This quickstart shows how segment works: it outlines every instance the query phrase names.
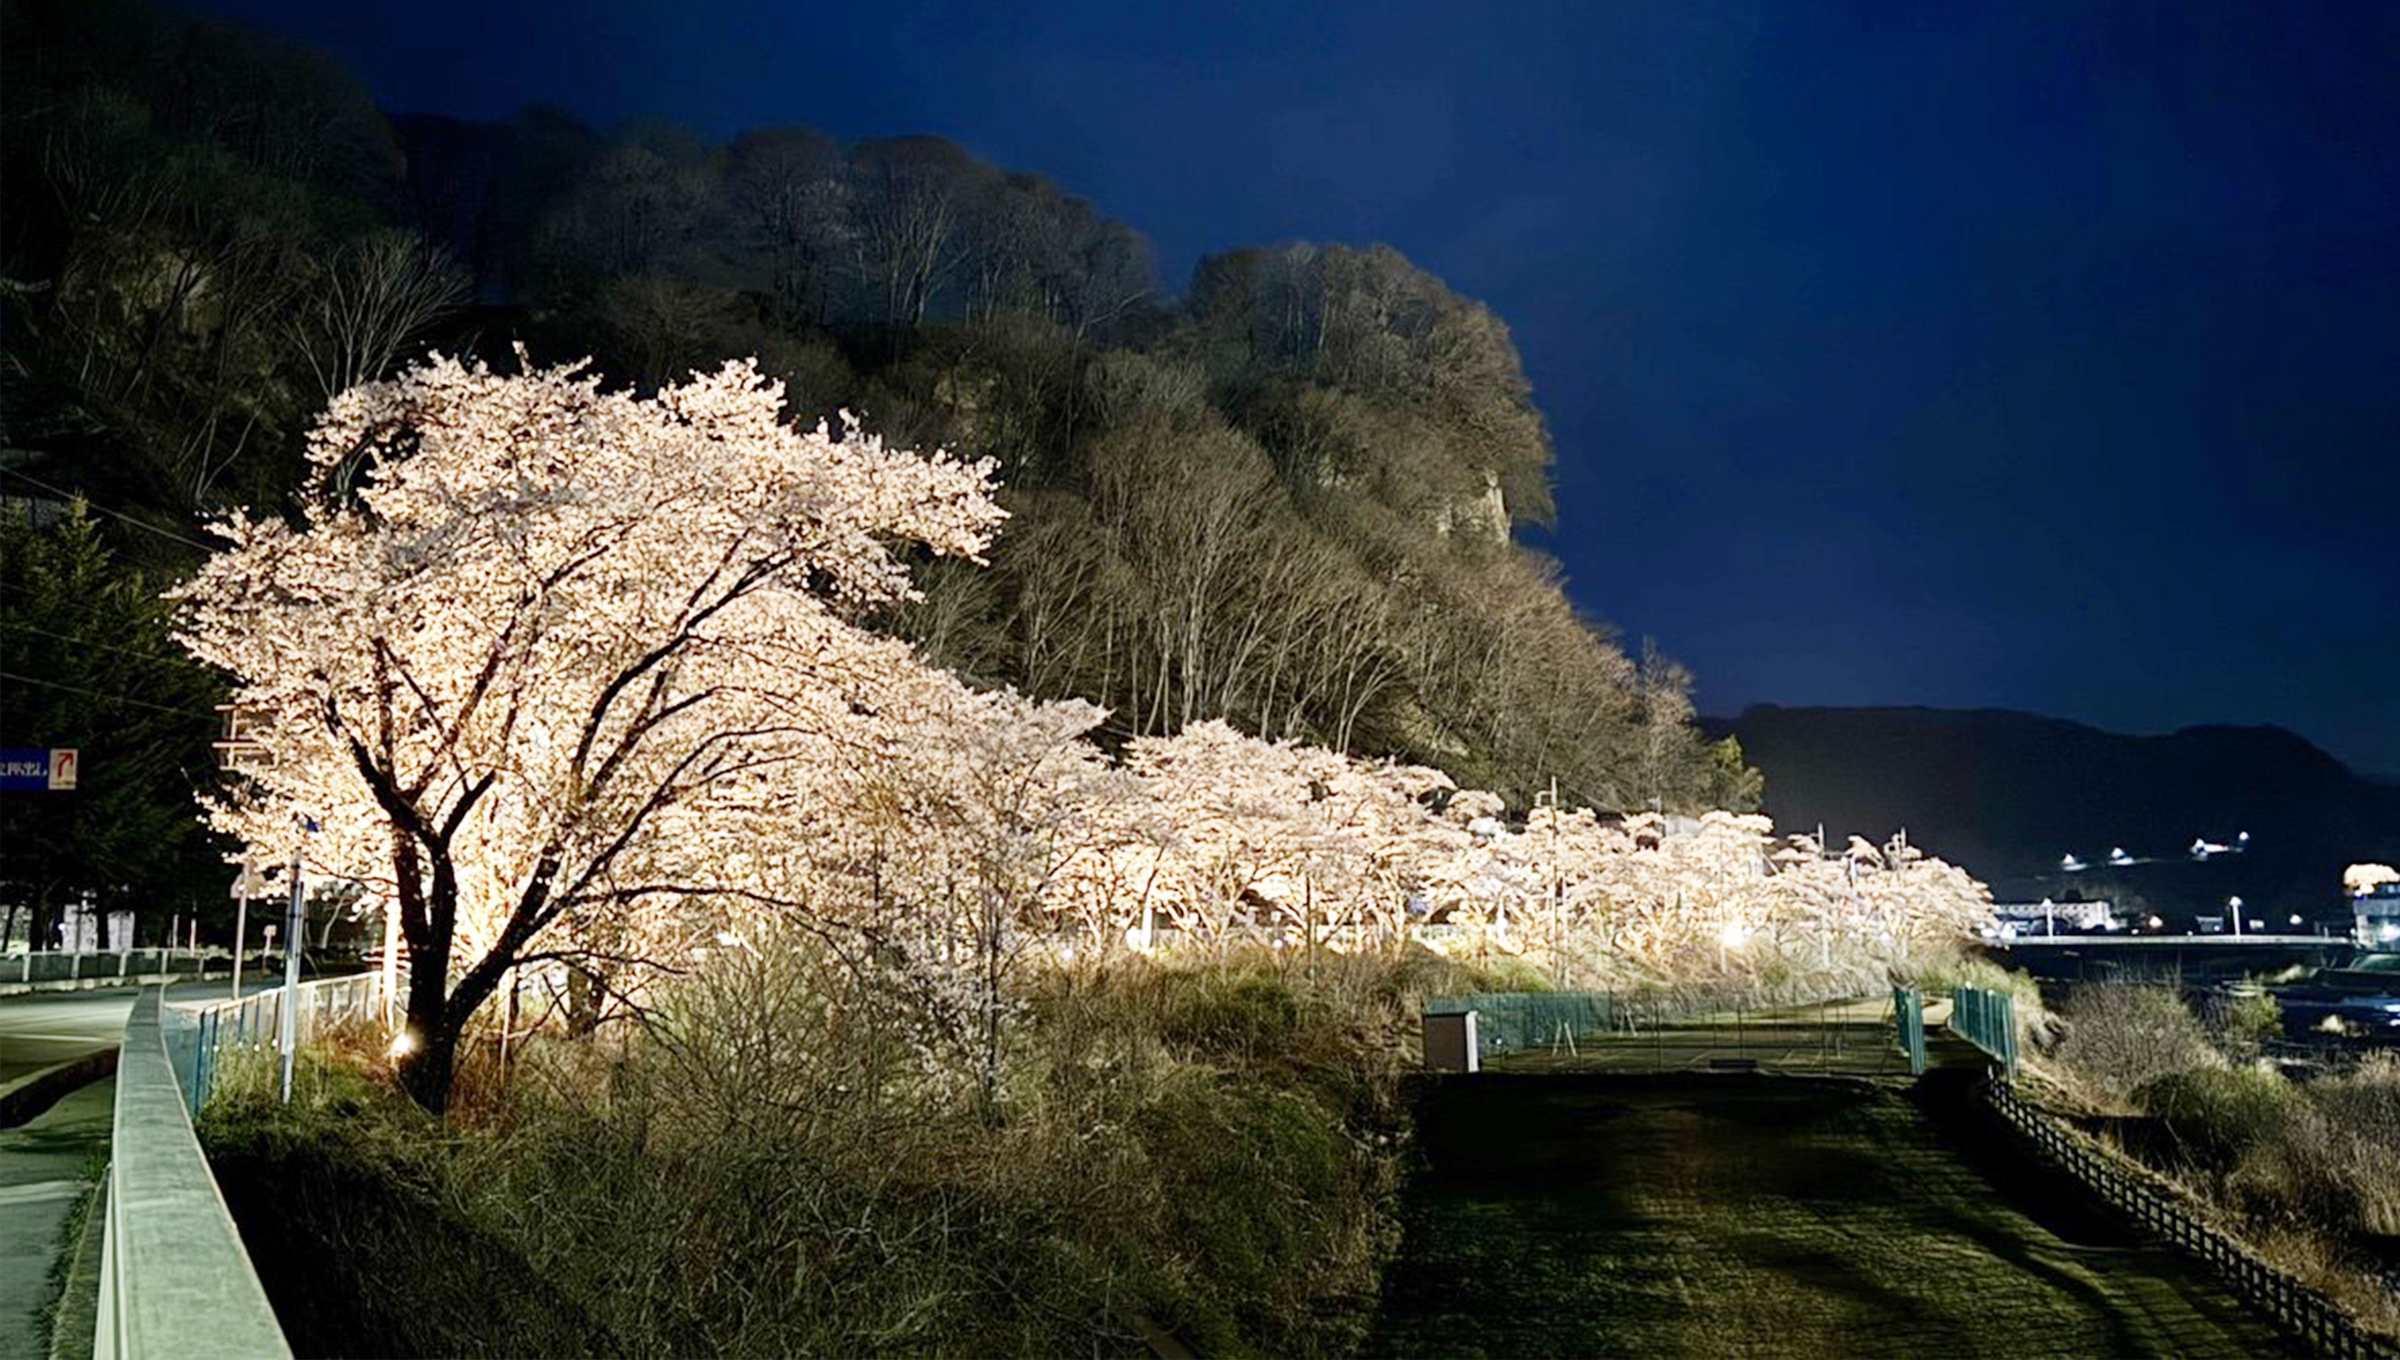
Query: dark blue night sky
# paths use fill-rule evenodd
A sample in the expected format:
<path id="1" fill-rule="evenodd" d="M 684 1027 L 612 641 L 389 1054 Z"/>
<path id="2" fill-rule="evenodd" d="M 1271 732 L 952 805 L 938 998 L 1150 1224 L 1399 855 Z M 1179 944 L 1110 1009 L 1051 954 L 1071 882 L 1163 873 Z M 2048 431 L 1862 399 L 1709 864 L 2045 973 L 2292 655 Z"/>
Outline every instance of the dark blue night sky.
<path id="1" fill-rule="evenodd" d="M 1209 250 L 1281 238 L 1389 242 L 1511 322 L 1557 436 L 1560 527 L 1549 539 L 1588 609 L 1692 664 L 1711 711 L 1759 701 L 2015 706 L 2140 732 L 2211 720 L 2287 724 L 2365 770 L 2400 773 L 2400 6 L 2378 3 L 1859 5 L 1796 3 L 1193 5 L 415 3 L 385 6 L 222 0 L 205 6 L 331 48 L 393 109 L 499 118 L 530 102 L 557 103 L 598 124 L 661 118 L 720 136 L 747 125 L 804 122 L 849 139 L 927 130 L 1059 182 L 1152 236 L 1170 288 Z"/>

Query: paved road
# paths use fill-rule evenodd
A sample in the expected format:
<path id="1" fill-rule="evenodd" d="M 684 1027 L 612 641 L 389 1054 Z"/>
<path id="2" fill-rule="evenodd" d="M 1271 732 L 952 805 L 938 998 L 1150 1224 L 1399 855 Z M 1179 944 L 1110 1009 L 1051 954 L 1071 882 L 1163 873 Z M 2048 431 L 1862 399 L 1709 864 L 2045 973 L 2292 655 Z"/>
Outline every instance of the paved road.
<path id="1" fill-rule="evenodd" d="M 116 1046 L 137 991 L 130 989 L 104 991 L 35 993 L 0 998 L 0 1085 L 43 1066 Z M 228 996 L 228 983 L 221 981 L 174 983 L 166 994 L 172 1003 Z M 260 990 L 254 978 L 245 994 Z"/>
<path id="2" fill-rule="evenodd" d="M 48 1298 L 50 1273 L 66 1220 L 105 1160 L 110 1141 L 115 1089 L 113 1080 L 102 1080 L 70 1093 L 25 1125 L 0 1130 L 0 1358 L 36 1354 L 36 1314 Z M 114 1047 L 121 1037 L 136 991 L 35 993 L 0 999 L 0 1084 L 42 1067 Z M 171 1000 L 192 1000 L 225 995 L 225 982 L 177 984 L 168 991 Z"/>
<path id="3" fill-rule="evenodd" d="M 135 992 L 127 991 L 39 993 L 0 999 L 0 1084 L 42 1067 L 115 1046 L 125 1023 Z"/>

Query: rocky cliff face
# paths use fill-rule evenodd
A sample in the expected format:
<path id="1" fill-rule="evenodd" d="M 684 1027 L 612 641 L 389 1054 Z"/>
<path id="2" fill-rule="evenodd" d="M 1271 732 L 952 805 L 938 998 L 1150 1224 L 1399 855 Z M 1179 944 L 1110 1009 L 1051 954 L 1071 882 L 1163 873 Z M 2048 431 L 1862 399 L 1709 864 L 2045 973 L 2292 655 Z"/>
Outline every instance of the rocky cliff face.
<path id="1" fill-rule="evenodd" d="M 1487 471 L 1484 475 L 1484 488 L 1481 495 L 1444 505 L 1436 512 L 1435 527 L 1437 533 L 1445 537 L 1454 536 L 1497 544 L 1508 542 L 1510 535 L 1510 520 L 1505 498 L 1497 473 Z"/>

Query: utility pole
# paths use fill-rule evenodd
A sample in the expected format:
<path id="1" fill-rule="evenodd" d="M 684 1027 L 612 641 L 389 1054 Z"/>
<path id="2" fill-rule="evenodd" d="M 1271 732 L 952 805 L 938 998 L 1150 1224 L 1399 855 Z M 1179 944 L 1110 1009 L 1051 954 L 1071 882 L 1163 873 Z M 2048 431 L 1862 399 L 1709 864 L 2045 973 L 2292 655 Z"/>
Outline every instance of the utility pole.
<path id="1" fill-rule="evenodd" d="M 303 856 L 306 835 L 318 829 L 315 822 L 302 815 L 290 860 L 290 899 L 284 935 L 286 949 L 284 993 L 279 999 L 281 1062 L 281 1098 L 287 1104 L 291 1097 L 297 1034 L 297 1014 L 301 956 L 305 941 L 305 882 Z M 237 771 L 272 760 L 255 731 L 255 718 L 237 705 L 217 706 L 225 718 L 225 736 L 212 744 L 218 749 L 221 768 Z M 246 856 L 239 890 L 233 992 L 239 998 L 241 956 L 245 940 L 251 864 Z M 270 924 L 265 928 L 270 946 L 276 929 Z"/>
<path id="2" fill-rule="evenodd" d="M 280 1006 L 281 1074 L 281 1098 L 284 1103 L 290 1103 L 297 1036 L 298 987 L 300 980 L 301 951 L 305 941 L 305 883 L 301 844 L 295 843 L 290 865 L 291 887 L 286 937 L 285 984 Z"/>
<path id="3" fill-rule="evenodd" d="M 232 772 L 240 772 L 269 760 L 263 744 L 257 737 L 253 717 L 235 704 L 216 706 L 224 718 L 225 736 L 211 744 L 217 749 L 220 768 Z M 241 876 L 236 885 L 237 912 L 231 992 L 232 1000 L 240 1000 L 244 954 L 247 937 L 247 915 L 250 899 L 257 885 L 252 856 L 246 853 L 242 863 Z"/>

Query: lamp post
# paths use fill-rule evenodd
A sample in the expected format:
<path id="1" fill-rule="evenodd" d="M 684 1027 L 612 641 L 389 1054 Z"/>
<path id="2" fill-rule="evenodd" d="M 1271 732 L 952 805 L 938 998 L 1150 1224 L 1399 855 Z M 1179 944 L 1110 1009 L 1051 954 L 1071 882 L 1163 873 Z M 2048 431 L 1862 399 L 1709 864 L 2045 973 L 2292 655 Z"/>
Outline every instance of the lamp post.
<path id="1" fill-rule="evenodd" d="M 250 857 L 245 855 L 234 889 L 237 905 L 237 919 L 233 951 L 233 963 L 231 983 L 231 1000 L 240 1000 L 244 950 L 247 930 L 247 915 L 254 885 Z"/>
<path id="2" fill-rule="evenodd" d="M 1536 807 L 1547 806 L 1549 813 L 1549 866 L 1551 870 L 1552 963 L 1554 984 L 1562 989 L 1568 984 L 1564 945 L 1563 879 L 1559 858 L 1558 842 L 1560 809 L 1557 780 L 1553 777 L 1546 795 L 1536 793 Z"/>
<path id="3" fill-rule="evenodd" d="M 1728 923 L 1719 933 L 1720 969 L 1727 968 L 1727 952 L 1740 950 L 1749 937 L 1750 932 L 1744 924 L 1737 920 Z M 1746 1000 L 1741 991 L 1736 991 L 1734 1002 L 1736 1051 L 1741 1051 L 1746 1045 L 1744 1026 Z"/>
<path id="4" fill-rule="evenodd" d="M 2232 916 L 2233 934 L 2238 937 L 2243 934 L 2242 910 L 2243 906 L 2243 899 L 2237 895 L 2228 898 L 2227 907 Z"/>

